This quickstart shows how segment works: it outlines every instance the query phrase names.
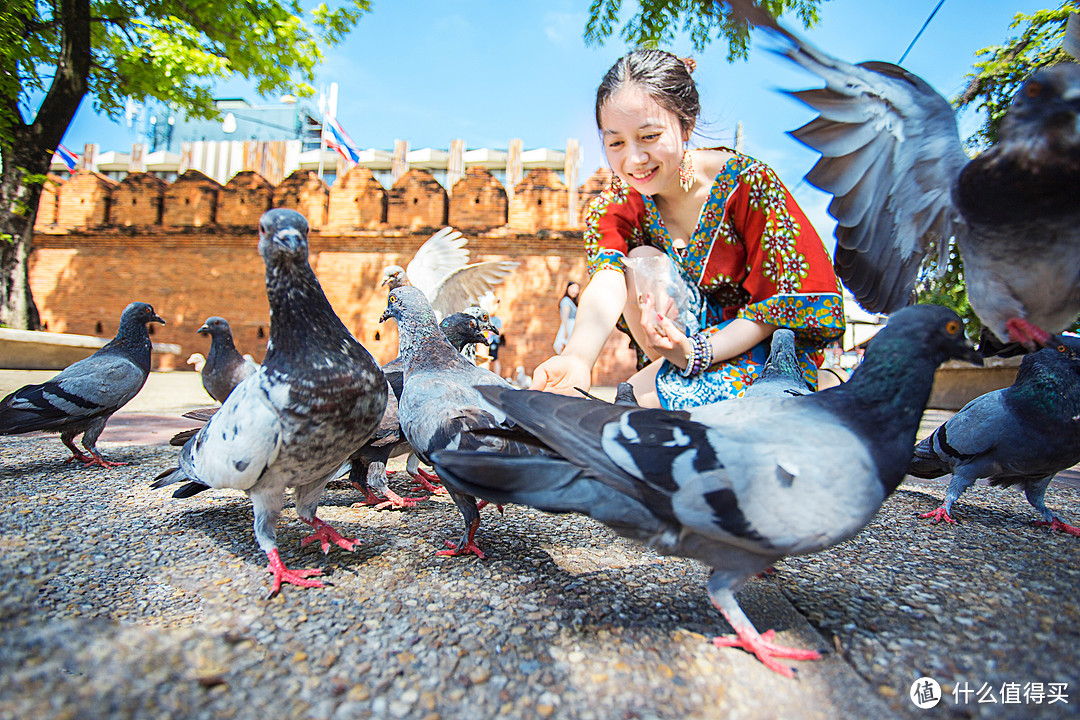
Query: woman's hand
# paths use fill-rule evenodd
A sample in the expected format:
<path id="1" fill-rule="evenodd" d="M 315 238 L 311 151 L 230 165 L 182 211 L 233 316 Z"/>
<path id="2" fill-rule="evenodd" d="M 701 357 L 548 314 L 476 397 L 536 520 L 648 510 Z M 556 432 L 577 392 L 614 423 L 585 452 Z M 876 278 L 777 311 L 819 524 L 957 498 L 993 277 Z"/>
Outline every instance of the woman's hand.
<path id="1" fill-rule="evenodd" d="M 576 388 L 588 391 L 591 386 L 591 368 L 586 362 L 570 355 L 553 356 L 539 365 L 533 371 L 533 380 L 530 389 L 545 391 L 566 395 L 580 396 Z"/>
<path id="2" fill-rule="evenodd" d="M 645 293 L 638 298 L 641 311 L 641 324 L 649 348 L 644 348 L 651 357 L 659 354 L 678 367 L 685 368 L 690 354 L 691 341 L 674 322 L 656 308 L 655 301 L 651 293 Z M 656 352 L 649 352 L 650 348 Z"/>

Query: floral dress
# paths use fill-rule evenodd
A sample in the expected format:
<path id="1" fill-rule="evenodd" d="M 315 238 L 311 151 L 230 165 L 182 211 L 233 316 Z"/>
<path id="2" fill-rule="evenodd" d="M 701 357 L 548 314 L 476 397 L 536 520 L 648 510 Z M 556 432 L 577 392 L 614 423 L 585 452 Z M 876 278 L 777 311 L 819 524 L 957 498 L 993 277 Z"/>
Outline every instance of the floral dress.
<path id="1" fill-rule="evenodd" d="M 816 387 L 817 368 L 823 360 L 821 349 L 844 334 L 843 301 L 830 258 L 814 228 L 774 172 L 764 163 L 735 152 L 717 176 L 686 248 L 676 248 L 652 199 L 616 181 L 590 204 L 584 236 L 590 275 L 601 269 L 626 270 L 626 255 L 634 246 L 649 245 L 659 249 L 670 259 L 691 291 L 693 310 L 703 331 L 712 334 L 737 317 L 793 329 L 806 381 Z M 744 354 L 718 362 L 697 377 L 682 377 L 680 369 L 665 359 L 657 375 L 657 390 L 663 407 L 674 409 L 697 406 L 739 396 L 754 381 L 768 357 L 770 343 L 767 339 Z"/>

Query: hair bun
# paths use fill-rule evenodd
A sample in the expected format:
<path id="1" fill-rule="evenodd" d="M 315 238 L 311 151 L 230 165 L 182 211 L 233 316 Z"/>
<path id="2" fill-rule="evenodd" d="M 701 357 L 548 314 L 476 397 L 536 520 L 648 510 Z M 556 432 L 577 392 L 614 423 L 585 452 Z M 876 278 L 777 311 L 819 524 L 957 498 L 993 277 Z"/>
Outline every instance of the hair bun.
<path id="1" fill-rule="evenodd" d="M 679 58 L 686 68 L 687 72 L 690 74 L 692 74 L 696 68 L 696 62 L 693 58 L 689 57 Z"/>

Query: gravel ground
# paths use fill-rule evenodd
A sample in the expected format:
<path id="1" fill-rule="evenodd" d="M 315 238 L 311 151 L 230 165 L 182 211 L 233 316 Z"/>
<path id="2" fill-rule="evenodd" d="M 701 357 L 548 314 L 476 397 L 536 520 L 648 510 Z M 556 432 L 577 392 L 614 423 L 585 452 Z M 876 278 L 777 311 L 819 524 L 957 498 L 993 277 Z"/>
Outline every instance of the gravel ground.
<path id="1" fill-rule="evenodd" d="M 620 539 L 587 517 L 546 515 L 526 508 L 485 509 L 478 540 L 490 559 L 436 557 L 433 553 L 459 534 L 459 517 L 451 502 L 436 497 L 407 512 L 352 507 L 359 494 L 342 483 L 330 487 L 319 516 L 362 543 L 355 552 L 298 547 L 308 530 L 288 507 L 278 525 L 278 541 L 288 567 L 321 567 L 334 586 L 309 590 L 288 586 L 270 601 L 264 557 L 253 539 L 250 504 L 241 493 L 209 492 L 183 501 L 147 487 L 155 474 L 174 463 L 178 449 L 158 444 L 183 423 L 141 413 L 154 408 L 178 411 L 205 403 L 190 391 L 192 373 L 174 373 L 163 386 L 154 376 L 135 412 L 117 414 L 99 445 L 108 457 L 132 464 L 111 470 L 74 468 L 56 437 L 23 436 L 0 439 L 0 444 L 0 701 L 0 718 L 200 717 L 395 718 L 757 718 L 918 717 L 907 693 L 914 678 L 929 674 L 950 691 L 959 683 L 990 684 L 999 700 L 1002 683 L 1068 683 L 1067 704 L 957 704 L 948 694 L 933 715 L 1053 718 L 1077 713 L 1078 540 L 1029 526 L 1034 514 L 1018 491 L 976 486 L 954 506 L 961 525 L 931 528 L 913 514 L 935 508 L 945 489 L 939 482 L 904 485 L 863 533 L 832 551 L 781 562 L 775 575 L 749 581 L 739 600 L 759 629 L 776 628 L 781 643 L 832 650 L 819 662 L 800 662 L 796 681 L 774 675 L 744 651 L 712 647 L 707 638 L 731 631 L 705 595 L 706 568 L 691 561 L 663 557 Z M 1049 505 L 1076 524 L 1079 489 L 1067 483 L 1050 486 Z"/>

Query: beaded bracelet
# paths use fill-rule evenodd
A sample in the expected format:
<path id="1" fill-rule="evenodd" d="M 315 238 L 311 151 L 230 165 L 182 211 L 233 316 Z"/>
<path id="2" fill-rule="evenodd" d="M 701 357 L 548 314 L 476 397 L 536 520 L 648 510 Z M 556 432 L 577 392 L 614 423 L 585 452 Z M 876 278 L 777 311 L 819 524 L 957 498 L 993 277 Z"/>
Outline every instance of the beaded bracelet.
<path id="1" fill-rule="evenodd" d="M 712 348 L 707 335 L 700 332 L 690 338 L 691 344 L 686 368 L 680 370 L 681 375 L 685 377 L 690 377 L 698 375 L 712 365 Z"/>
<path id="2" fill-rule="evenodd" d="M 691 377 L 694 373 L 694 365 L 698 362 L 697 353 L 698 347 L 694 337 L 689 337 L 690 343 L 690 347 L 687 359 L 687 364 L 685 368 L 680 370 L 680 374 L 684 377 Z"/>

